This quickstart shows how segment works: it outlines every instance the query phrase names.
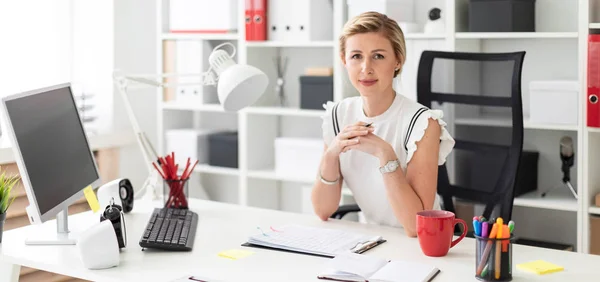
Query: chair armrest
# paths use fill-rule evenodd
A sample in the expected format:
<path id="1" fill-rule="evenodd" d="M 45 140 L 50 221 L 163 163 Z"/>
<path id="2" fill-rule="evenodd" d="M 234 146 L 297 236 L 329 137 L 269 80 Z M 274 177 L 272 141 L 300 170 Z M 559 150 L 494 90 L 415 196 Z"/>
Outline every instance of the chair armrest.
<path id="1" fill-rule="evenodd" d="M 343 205 L 338 208 L 338 210 L 331 215 L 330 218 L 339 219 L 340 219 L 346 215 L 347 213 L 356 212 L 360 212 L 361 210 L 357 204 L 353 204 L 349 205 Z"/>

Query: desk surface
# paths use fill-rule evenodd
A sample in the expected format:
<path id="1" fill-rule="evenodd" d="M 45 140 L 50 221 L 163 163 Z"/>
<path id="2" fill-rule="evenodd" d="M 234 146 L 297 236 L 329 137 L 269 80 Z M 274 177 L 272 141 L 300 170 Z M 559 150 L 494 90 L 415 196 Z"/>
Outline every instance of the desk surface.
<path id="1" fill-rule="evenodd" d="M 241 247 L 249 235 L 259 232 L 257 226 L 264 228 L 292 223 L 321 227 L 348 230 L 383 236 L 389 241 L 365 253 L 368 255 L 399 260 L 413 260 L 437 266 L 442 271 L 433 282 L 454 281 L 479 281 L 474 278 L 475 243 L 473 239 L 466 238 L 442 258 L 427 257 L 421 253 L 417 238 L 407 238 L 400 229 L 369 225 L 346 221 L 332 220 L 323 223 L 317 217 L 199 200 L 191 200 L 192 210 L 198 213 L 199 219 L 193 252 L 169 252 L 150 250 L 141 251 L 138 242 L 153 207 L 151 203 L 137 202 L 133 211 L 126 215 L 128 246 L 120 253 L 121 262 L 118 267 L 102 270 L 88 270 L 82 265 L 76 246 L 26 246 L 23 242 L 30 232 L 46 232 L 34 230 L 37 226 L 29 226 L 5 232 L 0 249 L 0 260 L 11 263 L 94 281 L 169 281 L 188 274 L 203 276 L 223 281 L 320 281 L 315 277 L 323 268 L 328 259 L 319 257 L 261 249 Z M 564 272 L 545 275 L 535 275 L 513 268 L 513 281 L 598 281 L 600 256 L 514 245 L 514 264 L 533 260 L 542 259 L 564 266 Z M 77 226 L 83 228 L 98 220 L 98 216 L 89 212 L 70 217 L 71 230 Z M 216 254 L 226 250 L 243 248 L 253 251 L 253 255 L 237 260 L 222 258 Z M 42 229 L 55 232 L 55 223 L 49 221 L 50 225 L 42 225 Z"/>

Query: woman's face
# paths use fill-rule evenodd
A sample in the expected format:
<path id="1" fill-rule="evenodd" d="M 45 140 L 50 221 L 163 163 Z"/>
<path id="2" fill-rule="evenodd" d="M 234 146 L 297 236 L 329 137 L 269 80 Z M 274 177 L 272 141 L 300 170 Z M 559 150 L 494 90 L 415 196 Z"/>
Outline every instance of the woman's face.
<path id="1" fill-rule="evenodd" d="M 346 39 L 346 50 L 342 57 L 342 61 L 345 65 L 348 72 L 349 78 L 356 89 L 364 96 L 370 96 L 379 95 L 389 88 L 391 88 L 395 69 L 400 67 L 399 61 L 396 57 L 390 41 L 380 33 L 371 32 L 367 33 L 356 34 Z"/>

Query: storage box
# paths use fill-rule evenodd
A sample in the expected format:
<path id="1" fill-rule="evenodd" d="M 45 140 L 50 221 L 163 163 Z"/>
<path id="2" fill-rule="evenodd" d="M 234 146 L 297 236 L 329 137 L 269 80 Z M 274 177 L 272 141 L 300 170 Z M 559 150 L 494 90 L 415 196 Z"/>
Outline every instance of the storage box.
<path id="1" fill-rule="evenodd" d="M 175 72 L 181 74 L 198 74 L 206 72 L 209 68 L 208 58 L 213 48 L 208 41 L 200 40 L 181 40 L 176 42 L 176 51 Z M 188 76 L 173 78 L 169 81 L 179 84 L 175 89 L 176 101 L 180 103 L 199 104 L 218 104 L 217 88 L 213 86 L 204 85 L 201 76 Z"/>
<path id="2" fill-rule="evenodd" d="M 473 160 L 471 164 L 471 181 L 470 186 L 478 190 L 486 192 L 491 192 L 495 189 L 495 185 L 500 177 L 502 166 L 506 158 L 506 154 L 486 153 L 479 153 Z M 514 198 L 532 191 L 537 190 L 537 182 L 538 170 L 539 152 L 523 151 L 521 155 L 520 165 L 518 171 L 514 193 Z"/>
<path id="3" fill-rule="evenodd" d="M 469 0 L 469 32 L 535 32 L 535 0 Z"/>
<path id="4" fill-rule="evenodd" d="M 221 0 L 217 1 L 211 0 L 169 0 L 169 28 L 170 32 L 181 33 L 225 33 L 237 31 L 238 25 L 238 0 Z"/>
<path id="5" fill-rule="evenodd" d="M 385 14 L 398 22 L 415 22 L 414 17 L 414 4 L 413 0 L 367 0 L 369 1 L 361 0 L 347 0 L 348 10 L 348 20 L 362 13 L 370 11 L 374 11 Z"/>
<path id="6" fill-rule="evenodd" d="M 328 101 L 333 101 L 333 76 L 300 76 L 300 109 L 313 109 L 322 110 L 324 104 Z"/>
<path id="7" fill-rule="evenodd" d="M 185 165 L 189 156 L 194 162 L 197 159 L 199 163 L 208 163 L 208 151 L 209 147 L 208 140 L 208 135 L 215 132 L 210 130 L 180 129 L 175 129 L 166 131 L 166 147 L 167 153 L 173 152 L 175 153 L 176 161 L 181 165 Z"/>
<path id="8" fill-rule="evenodd" d="M 234 168 L 238 168 L 238 132 L 225 131 L 211 134 L 208 136 L 209 142 L 209 165 L 214 166 L 227 167 Z"/>
<path id="9" fill-rule="evenodd" d="M 333 36 L 333 19 L 332 21 L 333 10 L 332 1 L 314 0 L 269 0 L 267 11 L 268 40 L 273 41 L 289 41 L 298 42 L 321 41 L 331 40 Z"/>
<path id="10" fill-rule="evenodd" d="M 275 149 L 275 173 L 280 176 L 291 177 L 297 179 L 315 179 L 321 159 L 324 144 L 322 139 L 281 137 L 275 139 L 274 145 Z"/>
<path id="11" fill-rule="evenodd" d="M 564 124 L 577 125 L 578 121 L 579 86 L 577 81 L 531 81 L 529 86 L 530 92 L 530 122 L 545 123 Z"/>
<path id="12" fill-rule="evenodd" d="M 590 216 L 590 222 L 589 226 L 590 232 L 590 254 L 600 255 L 600 217 L 596 216 Z"/>

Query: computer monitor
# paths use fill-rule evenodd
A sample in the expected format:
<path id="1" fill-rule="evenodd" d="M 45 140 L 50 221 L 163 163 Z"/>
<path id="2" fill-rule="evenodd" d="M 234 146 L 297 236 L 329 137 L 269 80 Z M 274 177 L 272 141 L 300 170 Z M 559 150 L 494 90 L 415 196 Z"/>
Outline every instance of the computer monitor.
<path id="1" fill-rule="evenodd" d="M 49 87 L 12 95 L 2 98 L 2 107 L 8 130 L 13 142 L 13 150 L 29 202 L 27 213 L 32 224 L 38 224 L 57 218 L 57 235 L 44 238 L 27 238 L 26 244 L 76 244 L 76 237 L 68 231 L 68 206 L 85 196 L 82 190 L 90 185 L 95 188 L 101 183 L 98 169 L 79 115 L 78 109 L 72 94 L 70 82 Z"/>

